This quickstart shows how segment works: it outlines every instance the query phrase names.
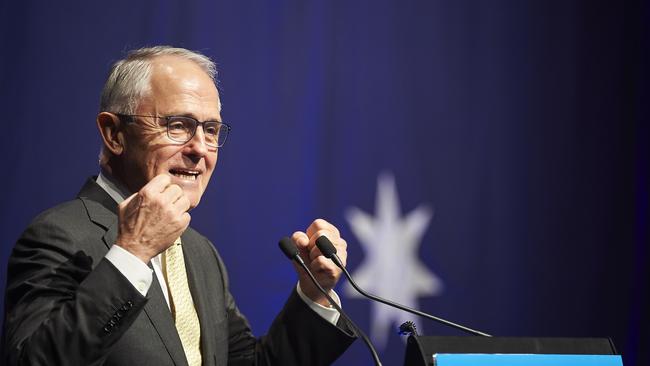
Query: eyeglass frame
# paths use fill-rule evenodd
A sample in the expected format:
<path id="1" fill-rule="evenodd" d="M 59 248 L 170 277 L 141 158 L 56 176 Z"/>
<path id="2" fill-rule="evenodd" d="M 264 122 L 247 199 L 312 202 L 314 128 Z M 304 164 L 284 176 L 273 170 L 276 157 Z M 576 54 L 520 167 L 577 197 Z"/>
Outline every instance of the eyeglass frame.
<path id="1" fill-rule="evenodd" d="M 169 116 L 141 115 L 114 113 L 118 118 L 123 119 L 128 123 L 135 123 L 134 117 L 142 117 L 162 119 L 166 120 L 165 129 L 167 133 L 167 137 L 172 141 L 181 144 L 185 144 L 193 138 L 199 125 L 203 128 L 205 123 L 212 122 L 217 123 L 219 125 L 219 133 L 222 133 L 221 128 L 226 127 L 225 135 L 220 146 L 218 143 L 219 139 L 217 137 L 217 143 L 213 145 L 206 142 L 206 145 L 216 148 L 220 148 L 224 146 L 228 136 L 232 128 L 229 124 L 223 122 L 211 120 L 204 121 L 200 121 L 192 117 L 188 116 L 173 115 Z M 180 141 L 172 137 L 169 130 L 169 123 L 174 118 L 182 118 L 194 121 L 194 128 L 189 138 L 185 141 Z"/>

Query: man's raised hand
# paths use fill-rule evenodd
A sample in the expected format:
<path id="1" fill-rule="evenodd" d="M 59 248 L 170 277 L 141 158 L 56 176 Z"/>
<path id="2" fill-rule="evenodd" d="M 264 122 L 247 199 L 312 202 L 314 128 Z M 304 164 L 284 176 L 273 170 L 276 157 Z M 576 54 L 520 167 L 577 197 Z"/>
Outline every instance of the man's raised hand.
<path id="1" fill-rule="evenodd" d="M 317 219 L 307 228 L 306 232 L 296 232 L 292 235 L 292 239 L 296 245 L 300 255 L 312 272 L 317 280 L 327 292 L 333 289 L 341 276 L 342 272 L 330 259 L 324 257 L 316 245 L 316 241 L 320 236 L 325 235 L 330 240 L 337 250 L 337 254 L 345 266 L 347 255 L 347 244 L 345 240 L 341 238 L 339 230 L 332 224 L 322 219 Z M 299 275 L 300 287 L 304 294 L 313 301 L 325 306 L 329 306 L 329 301 L 313 284 L 306 273 L 300 268 L 296 266 L 296 269 Z"/>
<path id="2" fill-rule="evenodd" d="M 147 263 L 154 257 L 171 246 L 188 226 L 191 218 L 189 214 L 190 202 L 180 186 L 171 183 L 171 178 L 166 174 L 162 174 L 155 177 L 138 192 L 130 196 L 118 206 L 118 235 L 115 243 Z"/>

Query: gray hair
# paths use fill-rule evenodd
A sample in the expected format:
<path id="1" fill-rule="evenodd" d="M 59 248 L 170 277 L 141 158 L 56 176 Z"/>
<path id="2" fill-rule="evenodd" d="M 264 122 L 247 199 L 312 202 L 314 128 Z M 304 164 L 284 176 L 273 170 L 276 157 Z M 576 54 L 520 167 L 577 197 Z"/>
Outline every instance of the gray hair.
<path id="1" fill-rule="evenodd" d="M 140 100 L 150 92 L 150 79 L 153 59 L 159 56 L 176 56 L 194 62 L 216 83 L 216 67 L 214 62 L 206 56 L 198 52 L 169 46 L 156 46 L 131 50 L 124 59 L 119 60 L 113 64 L 102 91 L 100 103 L 100 111 L 127 114 L 135 114 Z"/>

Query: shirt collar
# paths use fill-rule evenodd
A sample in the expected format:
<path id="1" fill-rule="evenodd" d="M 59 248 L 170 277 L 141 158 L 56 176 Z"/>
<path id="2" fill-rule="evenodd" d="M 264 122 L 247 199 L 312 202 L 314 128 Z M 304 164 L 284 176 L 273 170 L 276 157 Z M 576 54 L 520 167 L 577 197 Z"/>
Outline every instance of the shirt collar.
<path id="1" fill-rule="evenodd" d="M 107 192 L 111 198 L 112 198 L 119 204 L 131 195 L 128 189 L 120 183 L 113 177 L 102 169 L 98 175 L 96 182 L 99 186 Z"/>

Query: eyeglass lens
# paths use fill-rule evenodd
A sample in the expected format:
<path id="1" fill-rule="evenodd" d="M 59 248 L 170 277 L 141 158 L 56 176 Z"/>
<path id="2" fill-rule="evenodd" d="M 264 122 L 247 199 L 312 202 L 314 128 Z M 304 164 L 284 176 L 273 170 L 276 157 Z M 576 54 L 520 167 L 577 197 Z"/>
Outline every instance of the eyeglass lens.
<path id="1" fill-rule="evenodd" d="M 175 141 L 184 143 L 190 140 L 193 136 L 199 122 L 189 117 L 173 117 L 168 120 L 167 128 L 170 139 Z M 225 141 L 228 132 L 226 127 L 221 123 L 213 121 L 202 122 L 203 131 L 207 145 L 215 147 L 221 147 Z"/>

